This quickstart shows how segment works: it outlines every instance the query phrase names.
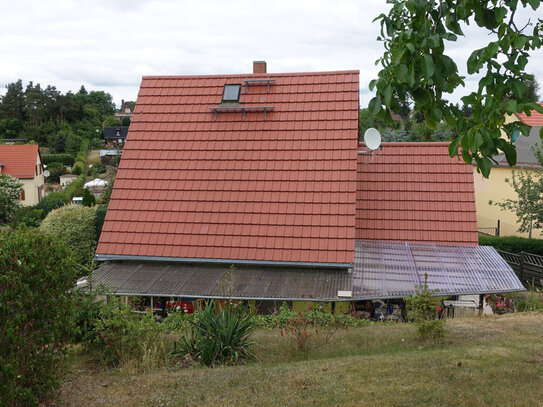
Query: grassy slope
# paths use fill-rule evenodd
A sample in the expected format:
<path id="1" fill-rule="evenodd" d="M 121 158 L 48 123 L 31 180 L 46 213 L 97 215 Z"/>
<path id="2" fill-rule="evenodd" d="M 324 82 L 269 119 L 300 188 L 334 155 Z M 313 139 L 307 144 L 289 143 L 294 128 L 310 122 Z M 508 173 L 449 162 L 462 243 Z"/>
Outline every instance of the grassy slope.
<path id="1" fill-rule="evenodd" d="M 83 355 L 76 355 L 72 365 L 72 371 L 60 393 L 60 405 L 76 406 L 125 405 L 166 406 L 216 406 L 312 406 L 316 405 L 375 406 L 469 406 L 492 405 L 541 406 L 543 398 L 543 313 L 513 314 L 499 317 L 476 318 L 448 321 L 448 339 L 441 345 L 422 345 L 414 336 L 413 326 L 405 324 L 389 325 L 378 325 L 338 332 L 327 345 L 302 355 L 292 348 L 293 338 L 281 336 L 279 331 L 259 331 L 254 338 L 259 342 L 258 353 L 263 357 L 260 362 L 237 367 L 203 368 L 192 367 L 175 371 L 135 374 L 126 369 L 103 372 L 94 371 L 82 362 Z"/>

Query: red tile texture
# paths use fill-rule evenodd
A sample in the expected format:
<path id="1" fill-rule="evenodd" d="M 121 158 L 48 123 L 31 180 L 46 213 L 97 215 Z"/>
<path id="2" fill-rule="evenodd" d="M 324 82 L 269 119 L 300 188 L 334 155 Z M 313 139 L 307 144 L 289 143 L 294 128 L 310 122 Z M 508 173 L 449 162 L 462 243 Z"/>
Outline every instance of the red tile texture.
<path id="1" fill-rule="evenodd" d="M 144 77 L 142 83 L 96 254 L 319 263 L 353 263 L 354 256 L 359 79 L 358 71 L 339 72 L 175 77 Z M 215 122 L 211 108 L 221 103 L 224 84 L 242 84 L 245 79 L 274 79 L 268 94 L 266 83 L 251 84 L 247 93 L 244 85 L 239 102 L 245 106 L 275 106 L 264 121 L 264 112 L 247 112 L 243 121 L 241 112 L 219 112 Z"/>
<path id="2" fill-rule="evenodd" d="M 531 110 L 531 114 L 529 117 L 526 113 L 517 114 L 518 119 L 525 124 L 532 126 L 543 126 L 543 114 L 537 112 L 537 111 L 533 110 L 532 112 Z M 538 103 L 542 106 L 543 106 L 543 103 Z"/>
<path id="3" fill-rule="evenodd" d="M 38 145 L 0 145 L 0 159 L 1 173 L 7 174 L 13 177 L 22 179 L 35 178 L 36 164 L 38 156 Z"/>
<path id="4" fill-rule="evenodd" d="M 372 154 L 362 154 L 358 155 L 357 186 L 356 239 L 400 241 L 461 245 L 478 245 L 473 173 L 473 167 L 464 163 L 456 158 L 450 158 L 448 152 L 448 143 L 382 143 L 382 149 Z"/>

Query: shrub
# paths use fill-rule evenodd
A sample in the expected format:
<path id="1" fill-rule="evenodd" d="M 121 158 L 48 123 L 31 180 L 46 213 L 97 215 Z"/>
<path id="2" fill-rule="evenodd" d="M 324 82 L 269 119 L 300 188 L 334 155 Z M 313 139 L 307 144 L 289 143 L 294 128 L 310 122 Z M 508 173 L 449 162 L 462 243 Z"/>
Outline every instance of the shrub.
<path id="1" fill-rule="evenodd" d="M 22 228 L 15 229 L 7 228 L 0 231 L 0 312 L 0 390 L 1 397 L 0 404 L 14 406 L 35 406 L 42 398 L 50 396 L 59 383 L 65 347 L 70 338 L 71 327 L 70 318 L 72 299 L 70 292 L 75 283 L 75 267 L 66 247 L 51 237 L 43 234 L 37 229 Z"/>
<path id="2" fill-rule="evenodd" d="M 90 345 L 96 349 L 102 363 L 107 366 L 114 366 L 125 365 L 130 363 L 138 365 L 138 370 L 147 370 L 165 365 L 168 353 L 165 344 L 159 341 L 160 328 L 150 314 L 140 318 L 138 314 L 133 313 L 130 307 L 124 304 L 118 298 L 110 297 L 109 301 L 100 308 L 99 315 L 95 321 L 91 339 Z M 141 365 L 143 360 L 146 365 Z"/>
<path id="3" fill-rule="evenodd" d="M 84 173 L 84 170 L 85 166 L 80 161 L 76 161 L 73 166 L 71 172 L 75 175 L 80 175 Z"/>
<path id="4" fill-rule="evenodd" d="M 96 340 L 95 325 L 100 315 L 101 309 L 105 306 L 104 301 L 100 298 L 107 294 L 105 290 L 100 287 L 90 292 L 85 292 L 78 289 L 74 291 L 75 302 L 73 307 L 72 318 L 73 332 L 72 343 L 86 343 L 88 346 Z"/>
<path id="5" fill-rule="evenodd" d="M 60 176 L 66 174 L 67 170 L 65 166 L 61 163 L 57 162 L 52 162 L 47 166 L 47 170 L 49 170 L 50 174 L 48 178 L 47 177 L 47 181 L 52 183 L 56 183 L 60 182 Z"/>
<path id="6" fill-rule="evenodd" d="M 65 205 L 67 201 L 64 193 L 58 192 L 52 192 L 47 195 L 41 199 L 39 203 L 35 205 L 36 209 L 42 209 L 44 212 L 44 217 L 53 210 L 61 207 Z"/>
<path id="7" fill-rule="evenodd" d="M 95 171 L 99 174 L 103 174 L 106 173 L 107 169 L 106 166 L 100 163 L 95 163 L 94 165 L 93 163 L 93 168 L 97 170 Z"/>
<path id="8" fill-rule="evenodd" d="M 437 318 L 438 314 L 438 306 L 440 298 L 432 296 L 438 290 L 429 290 L 427 282 L 428 275 L 425 273 L 424 286 L 415 286 L 415 293 L 405 299 L 408 312 L 408 318 L 413 320 L 417 327 L 417 333 L 421 339 L 438 340 L 442 338 L 445 333 L 444 329 L 445 321 Z"/>
<path id="9" fill-rule="evenodd" d="M 95 195 L 92 195 L 88 189 L 84 189 L 83 194 L 82 205 L 85 206 L 90 207 L 95 205 L 96 204 L 96 200 L 94 196 Z"/>
<path id="10" fill-rule="evenodd" d="M 95 218 L 94 227 L 95 225 L 95 233 L 96 241 L 98 242 L 100 237 L 104 222 L 107 211 L 107 206 L 105 205 L 100 205 L 96 207 Z"/>
<path id="11" fill-rule="evenodd" d="M 492 246 L 496 249 L 512 253 L 518 254 L 523 251 L 525 252 L 543 256 L 543 239 L 526 238 L 509 236 L 509 237 L 479 236 L 479 245 L 483 245 Z"/>
<path id="12" fill-rule="evenodd" d="M 257 358 L 250 348 L 255 343 L 248 340 L 255 329 L 253 315 L 248 308 L 240 306 L 227 307 L 217 312 L 214 301 L 210 300 L 206 304 L 205 308 L 196 314 L 191 322 L 188 334 L 184 336 L 178 341 L 174 341 L 173 357 L 183 357 L 188 355 L 198 362 L 210 366 L 218 364 L 233 364 L 243 360 Z"/>
<path id="13" fill-rule="evenodd" d="M 168 317 L 164 319 L 160 326 L 163 331 L 170 332 L 175 332 L 184 331 L 189 328 L 191 323 L 194 319 L 195 314 L 187 314 L 182 311 L 176 312 L 169 313 Z"/>
<path id="14" fill-rule="evenodd" d="M 94 224 L 95 214 L 95 209 L 79 205 L 67 205 L 50 212 L 41 224 L 40 229 L 51 236 L 64 241 L 71 250 L 77 263 L 83 266 L 87 266 L 91 264 L 93 258 L 96 245 Z"/>
<path id="15" fill-rule="evenodd" d="M 61 163 L 66 166 L 70 166 L 74 165 L 75 159 L 72 155 L 68 154 L 48 154 L 42 156 L 42 160 L 43 164 L 48 165 L 53 162 L 57 162 Z"/>
<path id="16" fill-rule="evenodd" d="M 37 206 L 22 206 L 12 215 L 11 222 L 13 225 L 24 224 L 29 227 L 38 227 L 41 223 L 45 216 L 45 212 L 44 209 L 38 209 Z"/>

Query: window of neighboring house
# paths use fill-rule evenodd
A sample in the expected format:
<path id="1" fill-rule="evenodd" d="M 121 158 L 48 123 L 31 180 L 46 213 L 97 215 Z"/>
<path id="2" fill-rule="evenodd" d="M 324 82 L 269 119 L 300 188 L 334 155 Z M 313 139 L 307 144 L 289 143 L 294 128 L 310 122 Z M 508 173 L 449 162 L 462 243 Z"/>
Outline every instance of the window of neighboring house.
<path id="1" fill-rule="evenodd" d="M 21 192 L 20 200 L 24 201 L 25 199 L 25 192 L 24 188 Z"/>
<path id="2" fill-rule="evenodd" d="M 224 87 L 222 102 L 239 102 L 240 95 L 241 91 L 241 85 L 239 84 L 226 84 Z"/>
<path id="3" fill-rule="evenodd" d="M 36 165 L 35 170 L 35 175 L 38 176 L 38 165 Z"/>

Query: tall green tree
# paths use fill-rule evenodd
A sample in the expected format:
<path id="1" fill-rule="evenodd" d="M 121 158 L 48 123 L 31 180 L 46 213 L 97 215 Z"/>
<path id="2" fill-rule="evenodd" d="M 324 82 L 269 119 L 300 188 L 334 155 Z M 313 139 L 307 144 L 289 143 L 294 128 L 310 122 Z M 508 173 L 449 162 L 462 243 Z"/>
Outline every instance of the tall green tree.
<path id="1" fill-rule="evenodd" d="M 510 166 L 516 164 L 516 150 L 512 143 L 501 136 L 503 130 L 510 138 L 516 130 L 528 137 L 531 128 L 518 121 L 506 124 L 505 116 L 534 110 L 543 113 L 543 107 L 533 102 L 526 102 L 527 92 L 526 81 L 535 79 L 525 69 L 531 52 L 542 47 L 543 19 L 520 23 L 517 12 L 519 7 L 530 7 L 535 11 L 541 6 L 541 0 L 392 0 L 389 14 L 382 14 L 375 19 L 381 23 L 381 33 L 378 39 L 384 43 L 385 52 L 378 62 L 382 67 L 377 79 L 370 82 L 370 89 L 375 90 L 376 95 L 369 103 L 370 112 L 383 120 L 392 121 L 390 111 L 399 113 L 402 100 L 408 98 L 414 100 L 414 109 L 424 113 L 426 126 L 433 129 L 442 121 L 455 131 L 456 136 L 450 145 L 449 152 L 451 156 L 461 155 L 467 163 L 475 162 L 480 172 L 487 178 L 490 172 L 492 157 L 503 152 Z M 473 22 L 482 30 L 490 35 L 491 41 L 484 47 L 473 51 L 467 61 L 467 71 L 469 75 L 479 75 L 478 89 L 462 97 L 463 103 L 471 105 L 473 111 L 471 117 L 465 117 L 460 109 L 447 100 L 446 96 L 465 84 L 455 61 L 445 53 L 445 43 L 456 41 L 459 36 L 464 36 L 463 28 Z"/>
<path id="2" fill-rule="evenodd" d="M 25 118 L 25 95 L 23 89 L 23 84 L 21 78 L 16 82 L 6 85 L 6 92 L 4 96 L 0 96 L 0 119 L 10 119 L 24 122 Z"/>

